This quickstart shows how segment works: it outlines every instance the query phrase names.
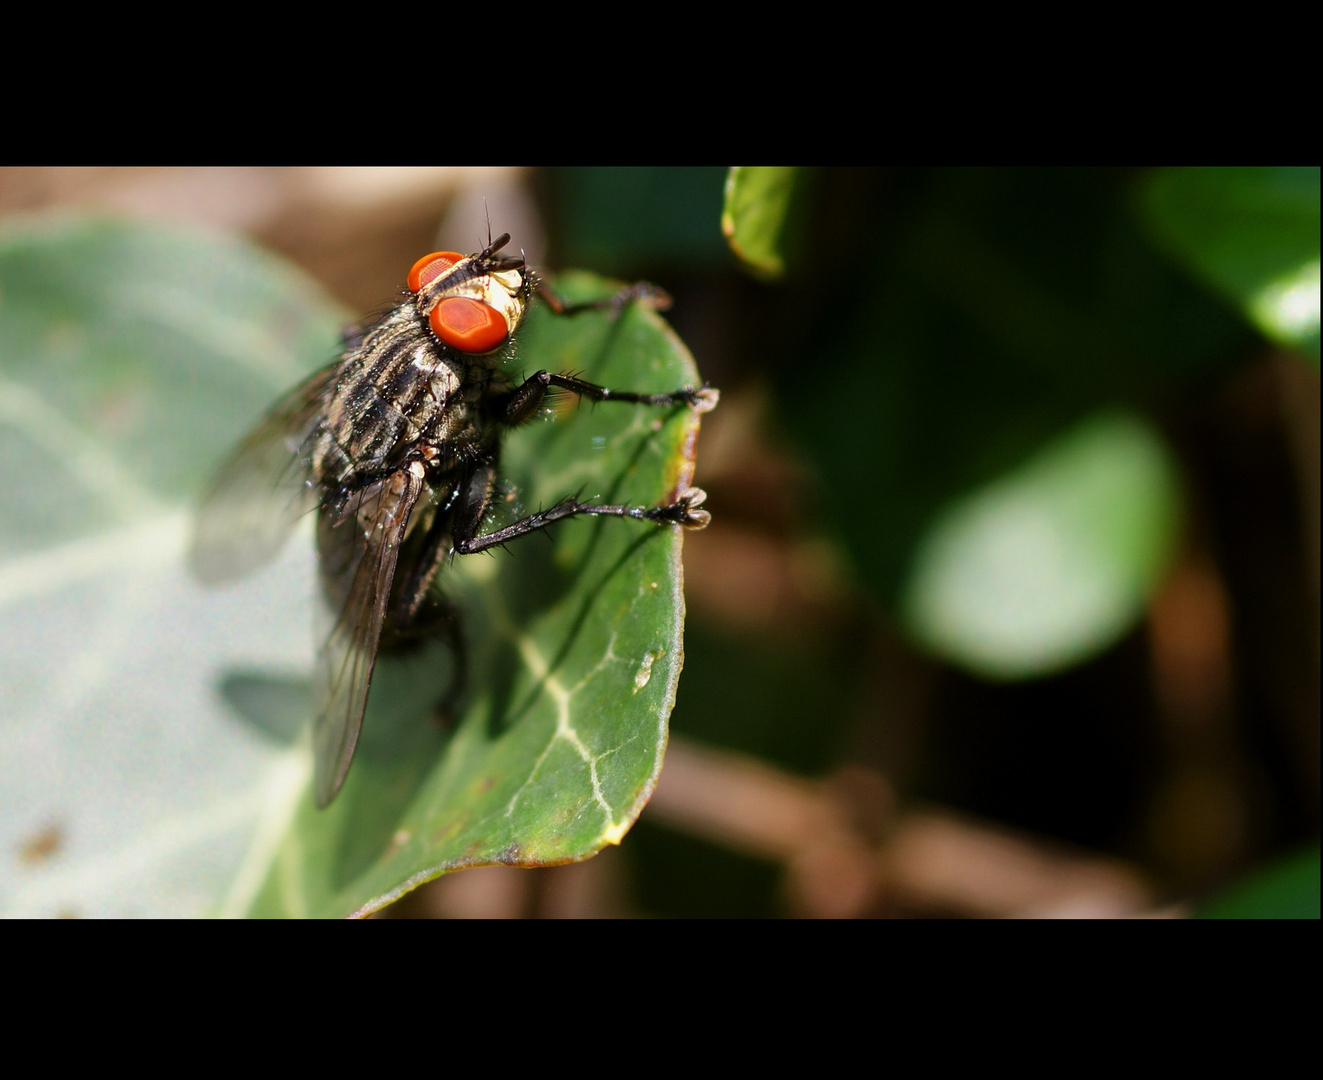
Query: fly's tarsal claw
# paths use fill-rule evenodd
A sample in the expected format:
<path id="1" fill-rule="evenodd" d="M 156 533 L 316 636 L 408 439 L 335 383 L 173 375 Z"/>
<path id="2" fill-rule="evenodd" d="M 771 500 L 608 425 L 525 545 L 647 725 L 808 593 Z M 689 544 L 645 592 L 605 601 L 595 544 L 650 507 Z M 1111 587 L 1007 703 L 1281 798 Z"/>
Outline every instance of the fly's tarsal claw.
<path id="1" fill-rule="evenodd" d="M 665 311 L 671 309 L 673 302 L 672 297 L 661 287 L 648 282 L 640 282 L 633 287 L 631 298 L 657 311 Z"/>
<path id="2" fill-rule="evenodd" d="M 667 311 L 672 305 L 672 299 L 668 293 L 660 287 L 648 282 L 639 282 L 618 291 L 605 303 L 609 311 L 609 317 L 613 322 L 618 319 L 626 307 L 634 302 L 657 311 Z"/>
<path id="3" fill-rule="evenodd" d="M 673 515 L 670 519 L 687 529 L 696 530 L 705 528 L 711 522 L 711 513 L 697 508 L 706 501 L 707 493 L 698 487 L 691 486 L 685 490 L 669 508 Z"/>
<path id="4" fill-rule="evenodd" d="M 718 404 L 721 391 L 706 384 L 690 395 L 690 404 L 694 411 L 701 414 L 712 411 Z"/>

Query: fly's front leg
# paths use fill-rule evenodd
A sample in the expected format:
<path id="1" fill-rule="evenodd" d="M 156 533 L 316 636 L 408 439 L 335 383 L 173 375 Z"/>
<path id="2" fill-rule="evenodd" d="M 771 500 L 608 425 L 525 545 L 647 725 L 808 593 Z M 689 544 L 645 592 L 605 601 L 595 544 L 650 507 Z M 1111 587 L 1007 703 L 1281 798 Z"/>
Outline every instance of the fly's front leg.
<path id="1" fill-rule="evenodd" d="M 624 307 L 633 302 L 641 302 L 658 311 L 668 310 L 672 304 L 671 296 L 658 286 L 647 282 L 639 282 L 621 289 L 611 296 L 592 301 L 571 303 L 555 294 L 540 280 L 537 285 L 538 295 L 556 315 L 572 315 L 587 311 L 608 310 L 615 319 Z"/>
<path id="2" fill-rule="evenodd" d="M 686 387 L 665 394 L 651 394 L 614 390 L 571 376 L 538 371 L 510 393 L 497 410 L 498 420 L 508 426 L 517 426 L 532 418 L 537 412 L 550 388 L 564 389 L 594 401 L 615 401 L 663 407 L 686 403 L 698 412 L 708 412 L 716 406 L 720 392 L 706 385 L 700 388 Z"/>

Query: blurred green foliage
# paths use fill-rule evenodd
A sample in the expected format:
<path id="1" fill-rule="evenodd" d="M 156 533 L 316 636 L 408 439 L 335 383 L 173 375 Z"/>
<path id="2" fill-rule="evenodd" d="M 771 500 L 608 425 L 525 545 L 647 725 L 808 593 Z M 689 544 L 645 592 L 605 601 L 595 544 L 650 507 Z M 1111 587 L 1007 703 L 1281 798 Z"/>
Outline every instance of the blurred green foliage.
<path id="1" fill-rule="evenodd" d="M 988 759 L 1022 759 L 1013 785 L 1063 800 L 1035 808 L 1034 824 L 1084 842 L 1108 844 L 1133 828 L 1153 771 L 1150 691 L 1135 669 L 1134 633 L 1186 537 L 1192 467 L 1173 433 L 1271 342 L 1317 358 L 1318 170 L 1061 168 L 813 169 L 742 167 L 725 174 L 723 221 L 733 258 L 720 266 L 698 225 L 716 198 L 718 178 L 706 171 L 561 170 L 551 187 L 565 199 L 559 223 L 568 259 L 587 252 L 578 234 L 593 215 L 592 253 L 637 275 L 659 275 L 678 297 L 673 321 L 695 350 L 701 372 L 732 395 L 742 387 L 770 390 L 776 407 L 766 434 L 772 446 L 809 469 L 804 486 L 778 494 L 768 514 L 792 536 L 829 534 L 846 554 L 855 596 L 905 631 L 912 645 L 970 677 L 953 684 L 990 729 L 973 740 Z M 875 707 L 858 662 L 856 622 L 831 632 L 771 626 L 741 644 L 691 614 L 689 657 L 674 729 L 813 772 L 872 738 L 860 711 Z M 710 857 L 702 842 L 672 837 L 654 844 L 676 874 Z M 748 508 L 732 482 L 712 485 L 717 529 Z M 666 219 L 664 248 L 644 195 L 665 186 L 668 209 L 697 216 Z M 1077 795 L 1091 804 L 1088 833 L 1073 832 L 1066 805 Z M 1012 698 L 989 698 L 977 685 L 987 679 L 1024 683 Z M 758 878 L 733 869 L 730 888 L 741 895 Z M 1101 690 L 1085 708 L 1071 695 L 1090 685 Z M 678 899 L 658 910 L 694 914 L 695 905 Z M 929 776 L 954 775 L 938 753 Z M 1291 319 L 1264 321 L 1269 300 Z M 1093 740 L 1093 762 L 1072 761 Z M 729 318 L 715 336 L 707 322 Z"/>
<path id="2" fill-rule="evenodd" d="M 1259 872 L 1200 907 L 1196 913 L 1200 918 L 1241 919 L 1320 919 L 1320 851 L 1316 848 L 1285 860 Z"/>
<path id="3" fill-rule="evenodd" d="M 1191 272 L 1228 300 L 1270 339 L 1299 350 L 1318 366 L 1320 353 L 1320 169 L 1316 166 L 1242 167 L 1168 168 L 1153 175 L 1143 192 L 1143 206 L 1154 234 Z"/>
<path id="4" fill-rule="evenodd" d="M 727 176 L 721 224 L 722 230 L 733 250 L 754 274 L 769 280 L 784 276 L 787 262 L 801 257 L 806 222 L 804 208 L 807 204 L 814 170 L 783 166 L 779 167 L 733 167 Z"/>
<path id="5" fill-rule="evenodd" d="M 823 510 L 846 541 L 861 579 L 931 651 L 971 671 L 1008 678 L 1040 676 L 1096 655 L 1133 627 L 1179 535 L 1180 480 L 1164 439 L 1147 418 L 1168 397 L 1225 371 L 1245 340 L 1242 326 L 1151 246 L 1134 212 L 1136 176 L 1104 170 L 969 169 L 903 175 L 889 191 L 885 173 L 872 178 L 877 191 L 855 194 L 855 223 L 819 234 L 811 263 L 790 271 L 790 281 L 811 296 L 792 359 L 777 370 L 784 420 L 817 468 Z M 1065 520 L 1061 494 L 1069 490 L 1078 505 Z M 1092 436 L 1100 424 L 1117 435 Z"/>
<path id="6" fill-rule="evenodd" d="M 635 277 L 639 266 L 675 268 L 720 263 L 727 255 L 719 227 L 724 167 L 585 167 L 557 170 L 552 177 L 552 198 L 557 208 L 558 260 L 562 266 L 588 268 L 626 278 Z"/>

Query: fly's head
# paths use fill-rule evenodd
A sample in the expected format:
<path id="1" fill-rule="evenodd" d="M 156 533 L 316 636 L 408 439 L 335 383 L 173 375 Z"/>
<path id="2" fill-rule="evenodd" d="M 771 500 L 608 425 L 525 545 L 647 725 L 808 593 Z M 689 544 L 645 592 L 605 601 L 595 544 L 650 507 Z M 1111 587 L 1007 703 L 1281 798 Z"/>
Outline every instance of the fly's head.
<path id="1" fill-rule="evenodd" d="M 509 242 L 509 234 L 503 234 L 477 254 L 465 256 L 455 252 L 434 252 L 415 262 L 406 281 L 419 313 L 426 317 L 433 332 L 443 343 L 465 354 L 486 354 L 499 349 L 517 329 L 527 308 L 535 282 L 523 258 L 496 254 Z"/>

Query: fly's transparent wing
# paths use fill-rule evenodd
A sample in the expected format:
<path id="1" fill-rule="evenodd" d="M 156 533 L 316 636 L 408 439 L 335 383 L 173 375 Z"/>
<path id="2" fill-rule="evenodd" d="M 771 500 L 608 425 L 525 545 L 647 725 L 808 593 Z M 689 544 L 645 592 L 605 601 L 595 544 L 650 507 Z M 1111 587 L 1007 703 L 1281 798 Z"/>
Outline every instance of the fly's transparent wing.
<path id="1" fill-rule="evenodd" d="M 195 575 L 205 584 L 218 584 L 238 578 L 265 564 L 280 551 L 299 519 L 315 505 L 316 492 L 309 484 L 309 445 L 322 419 L 339 363 L 321 370 L 279 402 L 237 448 L 220 471 L 201 508 L 189 558 Z"/>
<path id="2" fill-rule="evenodd" d="M 420 468 L 401 470 L 356 492 L 340 507 L 323 507 L 318 523 L 323 619 L 329 626 L 320 649 L 316 679 L 319 709 L 313 726 L 315 795 L 319 808 L 328 805 L 340 789 L 354 755 L 403 539 L 424 487 Z"/>

